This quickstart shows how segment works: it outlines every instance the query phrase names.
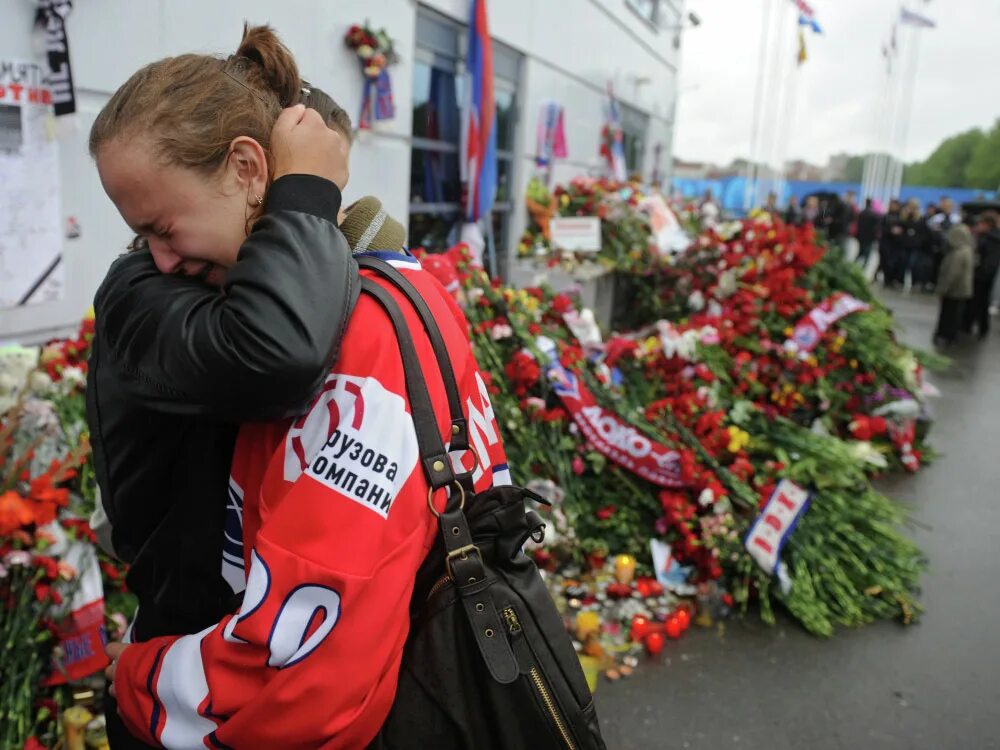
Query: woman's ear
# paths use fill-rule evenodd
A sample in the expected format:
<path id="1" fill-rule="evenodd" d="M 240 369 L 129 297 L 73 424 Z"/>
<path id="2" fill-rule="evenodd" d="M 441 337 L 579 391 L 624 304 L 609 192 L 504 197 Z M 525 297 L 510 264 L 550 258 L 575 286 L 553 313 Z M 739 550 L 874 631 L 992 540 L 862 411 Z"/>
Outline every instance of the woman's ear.
<path id="1" fill-rule="evenodd" d="M 256 140 L 247 136 L 239 136 L 231 142 L 226 168 L 230 179 L 240 191 L 246 193 L 248 202 L 252 208 L 257 208 L 265 195 L 269 178 L 269 168 L 264 150 Z"/>

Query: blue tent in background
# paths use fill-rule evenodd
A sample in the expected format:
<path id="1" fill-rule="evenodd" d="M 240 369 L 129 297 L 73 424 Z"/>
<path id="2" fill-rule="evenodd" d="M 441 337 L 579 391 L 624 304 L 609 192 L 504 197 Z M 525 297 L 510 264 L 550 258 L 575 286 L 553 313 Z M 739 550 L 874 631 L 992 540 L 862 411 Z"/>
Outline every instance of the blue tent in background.
<path id="1" fill-rule="evenodd" d="M 742 216 L 744 195 L 747 182 L 746 177 L 728 177 L 719 179 L 689 179 L 681 178 L 672 180 L 673 188 L 686 198 L 700 198 L 707 189 L 711 189 L 715 198 L 727 212 Z M 943 196 L 949 197 L 958 205 L 970 201 L 996 198 L 996 192 L 970 189 L 915 186 L 903 186 L 899 197 L 904 201 L 915 198 L 919 201 L 922 209 L 929 203 L 938 203 Z M 788 181 L 778 196 L 778 203 L 782 208 L 786 206 L 789 198 L 794 195 L 802 202 L 806 196 L 818 192 L 831 192 L 841 195 L 852 189 L 861 198 L 861 187 L 860 183 L 805 181 Z"/>

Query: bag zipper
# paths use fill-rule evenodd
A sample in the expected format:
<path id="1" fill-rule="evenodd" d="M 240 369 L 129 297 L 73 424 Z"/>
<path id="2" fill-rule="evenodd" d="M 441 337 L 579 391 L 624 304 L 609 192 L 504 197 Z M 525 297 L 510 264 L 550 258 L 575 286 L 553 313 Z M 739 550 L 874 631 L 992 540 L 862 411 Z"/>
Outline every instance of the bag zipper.
<path id="1" fill-rule="evenodd" d="M 533 666 L 530 670 L 530 676 L 546 707 L 566 745 L 569 750 L 577 750 L 569 734 L 565 724 L 562 718 L 557 711 L 555 703 L 537 668 Z"/>
<path id="2" fill-rule="evenodd" d="M 432 597 L 452 580 L 450 576 L 446 575 L 436 581 L 432 587 L 427 596 L 428 601 Z"/>
<path id="3" fill-rule="evenodd" d="M 555 702 L 541 674 L 536 667 L 532 666 L 529 672 L 532 681 L 568 750 L 576 750 L 576 747 L 569 733 L 565 723 L 558 710 Z M 503 609 L 502 615 L 509 632 L 512 636 L 520 635 L 522 628 L 516 611 L 512 606 L 508 606 Z"/>

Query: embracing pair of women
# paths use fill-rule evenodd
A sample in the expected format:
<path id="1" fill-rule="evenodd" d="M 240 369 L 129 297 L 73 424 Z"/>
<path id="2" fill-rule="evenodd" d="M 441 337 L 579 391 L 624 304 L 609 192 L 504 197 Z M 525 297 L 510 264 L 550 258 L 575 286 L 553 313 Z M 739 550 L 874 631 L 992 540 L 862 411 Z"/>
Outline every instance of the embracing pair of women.
<path id="1" fill-rule="evenodd" d="M 471 439 L 477 451 L 452 453 L 456 469 L 472 471 L 476 492 L 510 480 L 489 397 L 469 345 L 463 314 L 445 290 L 403 247 L 403 231 L 372 198 L 341 211 L 341 190 L 347 182 L 350 120 L 331 98 L 302 80 L 292 56 L 267 27 L 246 28 L 239 50 L 228 58 L 189 54 L 156 62 L 135 73 L 112 97 L 93 125 L 90 144 L 105 190 L 137 237 L 134 248 L 114 263 L 95 298 L 96 332 L 88 385 L 88 418 L 106 526 L 98 529 L 107 545 L 131 566 L 127 583 L 139 598 L 139 610 L 124 643 L 111 643 L 109 730 L 112 748 L 146 747 L 360 748 L 372 742 L 392 705 L 409 619 L 414 577 L 438 532 L 428 505 L 429 484 L 422 471 L 398 345 L 390 320 L 373 298 L 358 294 L 361 279 L 355 251 L 386 259 L 414 284 L 441 328 L 465 406 L 478 415 Z M 445 389 L 439 377 L 426 378 L 440 433 L 446 443 L 451 429 Z M 437 369 L 433 348 L 411 306 L 402 303 L 422 364 Z M 441 511 L 446 492 L 431 501 Z"/>

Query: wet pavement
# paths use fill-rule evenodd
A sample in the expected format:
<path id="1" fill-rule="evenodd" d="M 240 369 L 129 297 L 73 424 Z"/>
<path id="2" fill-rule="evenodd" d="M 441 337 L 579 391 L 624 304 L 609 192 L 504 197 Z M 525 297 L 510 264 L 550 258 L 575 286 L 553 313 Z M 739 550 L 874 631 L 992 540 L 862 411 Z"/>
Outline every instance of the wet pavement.
<path id="1" fill-rule="evenodd" d="M 882 489 L 911 508 L 916 524 L 912 533 L 930 559 L 921 598 L 926 611 L 919 624 L 906 628 L 894 623 L 881 623 L 823 640 L 810 636 L 787 617 L 772 629 L 751 618 L 727 623 L 724 630 L 695 631 L 664 649 L 661 665 L 644 663 L 632 678 L 617 684 L 602 682 L 596 697 L 605 736 L 611 750 L 658 748 L 799 750 L 974 749 L 1000 748 L 1000 330 L 979 345 L 968 341 L 949 353 L 955 360 L 950 371 L 930 375 L 943 394 L 936 402 L 932 443 L 939 453 L 938 461 L 915 476 L 894 477 Z M 884 297 L 898 319 L 904 341 L 928 348 L 938 309 L 935 297 L 888 294 Z"/>

